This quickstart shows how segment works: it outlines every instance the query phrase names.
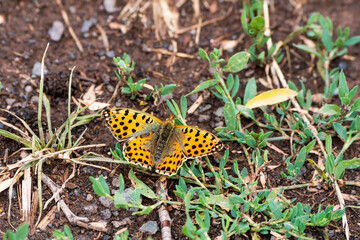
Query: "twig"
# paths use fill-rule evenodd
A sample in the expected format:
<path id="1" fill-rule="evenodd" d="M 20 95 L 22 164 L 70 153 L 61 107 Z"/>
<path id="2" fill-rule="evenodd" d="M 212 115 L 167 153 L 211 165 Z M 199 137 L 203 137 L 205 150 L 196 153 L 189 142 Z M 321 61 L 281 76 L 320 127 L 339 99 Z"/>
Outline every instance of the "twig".
<path id="1" fill-rule="evenodd" d="M 172 239 L 171 234 L 171 219 L 165 205 L 165 203 L 163 203 L 160 207 L 158 211 L 159 217 L 161 224 L 161 230 L 162 240 L 170 240 Z M 160 195 L 163 200 L 167 200 L 168 199 L 167 195 L 167 191 L 166 187 L 167 181 L 166 177 L 162 176 L 161 176 L 156 183 L 157 188 L 156 189 L 157 194 Z"/>
<path id="2" fill-rule="evenodd" d="M 79 217 L 74 214 L 69 208 L 63 200 L 57 195 L 56 197 L 55 195 L 55 200 L 57 201 L 58 205 L 64 213 L 70 223 L 89 229 L 95 230 L 97 231 L 108 232 L 109 228 L 106 228 L 106 223 L 100 222 L 89 222 L 89 219 L 85 217 Z M 56 193 L 60 187 L 50 179 L 47 175 L 43 173 L 42 176 L 42 180 L 50 189 L 53 193 Z"/>
<path id="3" fill-rule="evenodd" d="M 61 2 L 61 0 L 56 0 L 56 2 L 60 8 L 61 10 L 61 14 L 65 23 L 67 26 L 70 34 L 74 40 L 77 46 L 80 51 L 80 52 L 84 52 L 83 47 L 80 41 L 77 37 L 71 25 L 67 14 Z"/>
<path id="4" fill-rule="evenodd" d="M 100 24 L 96 24 L 96 26 L 99 31 L 100 32 L 103 43 L 106 50 L 107 51 L 109 51 L 109 44 L 107 35 L 105 31 Z"/>
<path id="5" fill-rule="evenodd" d="M 153 52 L 167 55 L 174 56 L 182 58 L 194 59 L 195 57 L 192 55 L 184 53 L 174 52 L 169 51 L 165 49 L 158 48 L 154 48 L 148 47 L 149 46 L 143 44 L 142 46 L 142 50 L 145 52 Z"/>

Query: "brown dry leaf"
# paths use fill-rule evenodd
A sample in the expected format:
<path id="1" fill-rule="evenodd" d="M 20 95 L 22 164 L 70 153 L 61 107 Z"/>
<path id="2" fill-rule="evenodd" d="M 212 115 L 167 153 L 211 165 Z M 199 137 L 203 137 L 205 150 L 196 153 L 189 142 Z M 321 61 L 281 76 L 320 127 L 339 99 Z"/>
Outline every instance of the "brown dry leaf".
<path id="1" fill-rule="evenodd" d="M 85 105 L 90 105 L 89 108 L 89 110 L 95 111 L 106 107 L 110 105 L 111 104 L 96 101 L 96 93 L 99 94 L 103 93 L 102 92 L 102 85 L 100 85 L 95 88 L 95 86 L 93 83 L 89 88 L 87 92 L 84 94 L 83 99 L 78 99 L 79 102 Z"/>
<path id="2" fill-rule="evenodd" d="M 210 13 L 216 13 L 218 10 L 218 6 L 217 1 L 214 1 L 210 4 L 209 9 Z"/>
<path id="3" fill-rule="evenodd" d="M 316 93 L 318 94 L 312 94 L 311 99 L 313 100 L 311 101 L 315 103 L 319 103 L 323 102 L 323 100 L 320 93 Z"/>
<path id="4" fill-rule="evenodd" d="M 110 29 L 116 30 L 120 30 L 122 32 L 120 33 L 126 34 L 128 31 L 130 27 L 129 25 L 126 25 L 115 22 L 110 22 L 109 25 Z"/>

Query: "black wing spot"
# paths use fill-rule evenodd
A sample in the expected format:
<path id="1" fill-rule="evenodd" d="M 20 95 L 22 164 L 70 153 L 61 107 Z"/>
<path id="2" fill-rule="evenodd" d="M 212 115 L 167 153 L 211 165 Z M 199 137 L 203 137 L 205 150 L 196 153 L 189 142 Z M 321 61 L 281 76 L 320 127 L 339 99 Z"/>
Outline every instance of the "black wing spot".
<path id="1" fill-rule="evenodd" d="M 186 151 L 189 153 L 192 151 L 189 149 Z"/>
<path id="2" fill-rule="evenodd" d="M 203 149 L 201 149 L 201 152 L 204 153 L 206 151 Z"/>
<path id="3" fill-rule="evenodd" d="M 115 118 L 114 121 L 116 122 L 120 119 L 117 118 Z"/>
<path id="4" fill-rule="evenodd" d="M 124 126 L 124 122 L 120 122 L 121 127 L 123 124 Z"/>
<path id="5" fill-rule="evenodd" d="M 146 117 L 146 115 L 143 115 L 142 118 L 143 121 Z"/>
<path id="6" fill-rule="evenodd" d="M 138 123 L 137 123 L 135 124 L 137 128 L 140 124 Z"/>
<path id="7" fill-rule="evenodd" d="M 115 132 L 118 134 L 121 132 L 120 129 L 117 129 Z"/>
<path id="8" fill-rule="evenodd" d="M 196 137 L 200 136 L 200 131 L 198 129 L 197 132 L 195 136 Z"/>
<path id="9" fill-rule="evenodd" d="M 123 130 L 127 130 L 128 128 L 129 127 L 125 126 L 124 125 Z"/>
<path id="10" fill-rule="evenodd" d="M 195 142 L 198 142 L 200 140 L 197 138 L 196 137 Z"/>
<path id="11" fill-rule="evenodd" d="M 127 132 L 126 132 L 122 134 L 124 135 L 122 136 L 127 136 Z"/>
<path id="12" fill-rule="evenodd" d="M 123 120 L 126 118 L 124 116 L 120 118 Z"/>
<path id="13" fill-rule="evenodd" d="M 184 146 L 186 147 L 190 144 L 187 143 L 185 143 Z"/>
<path id="14" fill-rule="evenodd" d="M 111 127 L 116 128 L 118 127 L 117 124 L 115 124 Z"/>
<path id="15" fill-rule="evenodd" d="M 192 145 L 192 149 L 195 149 L 197 147 L 194 145 Z"/>
<path id="16" fill-rule="evenodd" d="M 209 134 L 210 133 L 206 133 L 204 136 L 205 139 Z"/>
<path id="17" fill-rule="evenodd" d="M 190 129 L 189 133 L 192 133 L 193 131 L 193 129 Z"/>
<path id="18" fill-rule="evenodd" d="M 194 152 L 195 156 L 196 155 L 199 153 L 196 149 Z"/>
<path id="19" fill-rule="evenodd" d="M 201 148 L 204 146 L 201 144 L 199 144 L 198 147 Z"/>
<path id="20" fill-rule="evenodd" d="M 133 118 L 135 120 L 136 120 L 138 113 L 134 113 Z"/>
<path id="21" fill-rule="evenodd" d="M 131 147 L 129 145 L 126 149 L 126 151 L 130 151 L 131 149 Z"/>
<path id="22" fill-rule="evenodd" d="M 128 123 L 132 123 L 132 119 L 131 118 L 128 122 Z"/>
<path id="23" fill-rule="evenodd" d="M 132 129 L 132 132 L 135 133 L 137 131 L 134 129 Z"/>
<path id="24" fill-rule="evenodd" d="M 126 117 L 129 113 L 129 110 L 127 110 L 129 109 L 125 110 L 124 114 Z"/>

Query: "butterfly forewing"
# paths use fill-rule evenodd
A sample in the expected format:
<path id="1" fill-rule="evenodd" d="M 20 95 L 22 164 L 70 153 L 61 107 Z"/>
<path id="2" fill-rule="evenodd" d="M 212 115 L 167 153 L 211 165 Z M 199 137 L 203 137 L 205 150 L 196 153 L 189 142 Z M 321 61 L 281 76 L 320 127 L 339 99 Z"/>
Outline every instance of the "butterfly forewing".
<path id="1" fill-rule="evenodd" d="M 185 155 L 189 158 L 203 156 L 212 154 L 222 149 L 223 146 L 219 139 L 213 134 L 207 131 L 199 129 L 195 127 L 187 126 L 174 126 L 177 133 L 177 138 L 178 138 Z"/>
<path id="2" fill-rule="evenodd" d="M 161 128 L 162 121 L 159 119 L 149 114 L 143 112 L 130 109 L 122 108 L 114 108 L 112 109 L 105 109 L 102 113 L 106 120 L 106 124 L 109 128 L 116 139 L 120 141 L 123 140 L 156 130 Z"/>

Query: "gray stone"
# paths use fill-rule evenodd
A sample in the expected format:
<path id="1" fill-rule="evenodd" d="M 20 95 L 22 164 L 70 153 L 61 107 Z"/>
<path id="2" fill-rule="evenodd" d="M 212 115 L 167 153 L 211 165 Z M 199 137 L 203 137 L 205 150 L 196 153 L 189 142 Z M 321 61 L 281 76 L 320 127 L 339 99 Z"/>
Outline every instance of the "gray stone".
<path id="1" fill-rule="evenodd" d="M 110 207 L 113 203 L 114 202 L 110 199 L 104 196 L 101 196 L 99 199 L 100 203 L 105 207 Z"/>
<path id="2" fill-rule="evenodd" d="M 224 107 L 219 107 L 215 112 L 214 114 L 218 117 L 224 117 Z"/>
<path id="3" fill-rule="evenodd" d="M 111 50 L 112 51 L 108 51 L 105 53 L 107 57 L 112 59 L 113 58 L 115 57 L 115 52 Z"/>
<path id="4" fill-rule="evenodd" d="M 112 221 L 112 223 L 115 228 L 120 228 L 118 227 L 123 226 L 127 224 L 130 224 L 131 222 L 130 218 L 124 218 L 123 220 L 119 221 Z"/>
<path id="5" fill-rule="evenodd" d="M 51 40 L 55 41 L 59 41 L 60 40 L 63 33 L 65 29 L 65 28 L 62 22 L 58 21 L 54 21 L 51 28 L 48 30 L 48 34 L 50 35 Z"/>
<path id="6" fill-rule="evenodd" d="M 87 205 L 83 207 L 83 210 L 87 213 L 88 213 L 92 214 L 97 213 L 98 209 L 98 206 L 94 204 L 89 204 L 91 205 Z"/>
<path id="7" fill-rule="evenodd" d="M 10 106 L 14 104 L 16 100 L 17 99 L 7 98 L 6 101 L 7 105 L 11 105 Z"/>
<path id="8" fill-rule="evenodd" d="M 42 76 L 41 75 L 41 64 L 40 62 L 36 62 L 33 66 L 32 71 L 32 76 L 33 78 L 38 77 Z M 46 75 L 48 71 L 45 65 L 44 67 L 44 75 Z"/>
<path id="9" fill-rule="evenodd" d="M 101 218 L 105 220 L 110 219 L 111 215 L 111 213 L 110 209 L 106 209 L 102 211 L 100 211 L 100 214 Z"/>
<path id="10" fill-rule="evenodd" d="M 101 76 L 102 81 L 106 84 L 108 84 L 110 81 L 110 76 L 108 74 L 104 73 L 102 73 Z"/>
<path id="11" fill-rule="evenodd" d="M 140 227 L 140 231 L 145 232 L 151 234 L 155 234 L 159 229 L 159 228 L 156 222 L 154 221 L 149 221 L 147 222 Z"/>
<path id="12" fill-rule="evenodd" d="M 112 211 L 112 215 L 115 217 L 118 217 L 119 215 L 119 211 Z"/>
<path id="13" fill-rule="evenodd" d="M 195 93 L 190 95 L 190 99 L 193 103 L 194 102 L 196 101 L 198 97 L 198 93 Z"/>
<path id="14" fill-rule="evenodd" d="M 200 122 L 208 122 L 210 120 L 210 116 L 209 115 L 201 114 L 200 113 L 198 120 Z"/>
<path id="15" fill-rule="evenodd" d="M 114 177 L 113 179 L 112 177 L 112 185 L 115 187 L 119 187 L 119 178 L 118 177 Z"/>
<path id="16" fill-rule="evenodd" d="M 112 91 L 113 93 L 115 89 L 114 88 L 112 85 L 107 85 L 107 90 L 112 93 Z"/>
<path id="17" fill-rule="evenodd" d="M 162 102 L 164 102 L 170 99 L 173 99 L 173 95 L 174 96 L 172 92 L 166 95 L 161 96 L 160 98 Z"/>
<path id="18" fill-rule="evenodd" d="M 75 60 L 76 58 L 76 54 L 74 52 L 70 52 L 69 55 L 70 60 Z"/>
<path id="19" fill-rule="evenodd" d="M 31 86 L 29 85 L 28 84 L 25 88 L 25 92 L 29 93 L 33 90 Z"/>
<path id="20" fill-rule="evenodd" d="M 30 102 L 37 103 L 38 103 L 39 99 L 39 97 L 37 96 L 32 96 L 32 99 L 31 97 Z"/>
<path id="21" fill-rule="evenodd" d="M 88 20 L 84 21 L 84 23 L 82 25 L 81 29 L 81 33 L 87 33 L 90 29 L 90 28 L 96 24 L 97 20 L 95 18 L 91 18 Z"/>
<path id="22" fill-rule="evenodd" d="M 74 14 L 76 13 L 76 7 L 74 6 L 70 6 L 69 9 L 70 12 Z"/>
<path id="23" fill-rule="evenodd" d="M 116 0 L 104 0 L 103 4 L 105 9 L 107 13 L 113 13 L 119 10 L 120 9 L 115 6 L 116 4 Z"/>

